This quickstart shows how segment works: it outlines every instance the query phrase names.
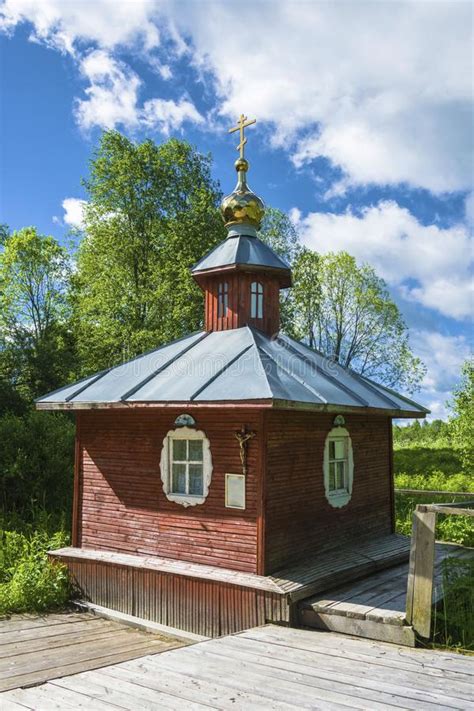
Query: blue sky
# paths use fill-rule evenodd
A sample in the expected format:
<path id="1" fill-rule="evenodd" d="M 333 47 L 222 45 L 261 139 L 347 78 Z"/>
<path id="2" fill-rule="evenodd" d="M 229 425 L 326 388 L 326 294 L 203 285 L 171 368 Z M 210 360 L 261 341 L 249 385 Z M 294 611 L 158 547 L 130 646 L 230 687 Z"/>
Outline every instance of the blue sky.
<path id="1" fill-rule="evenodd" d="M 472 144 L 472 5 L 467 2 L 327 2 L 288 0 L 218 1 L 114 0 L 6 0 L 0 6 L 0 80 L 1 84 L 0 219 L 14 229 L 30 224 L 63 240 L 72 226 L 79 224 L 84 193 L 80 180 L 87 175 L 90 155 L 102 129 L 115 127 L 134 139 L 183 137 L 214 157 L 214 173 L 225 192 L 234 186 L 235 137 L 226 133 L 241 111 L 259 121 L 249 132 L 250 184 L 268 203 L 290 213 L 306 245 L 323 252 L 344 249 L 373 265 L 386 280 L 410 327 L 412 346 L 429 368 L 419 399 L 439 417 L 472 343 L 472 223 L 474 216 Z"/>

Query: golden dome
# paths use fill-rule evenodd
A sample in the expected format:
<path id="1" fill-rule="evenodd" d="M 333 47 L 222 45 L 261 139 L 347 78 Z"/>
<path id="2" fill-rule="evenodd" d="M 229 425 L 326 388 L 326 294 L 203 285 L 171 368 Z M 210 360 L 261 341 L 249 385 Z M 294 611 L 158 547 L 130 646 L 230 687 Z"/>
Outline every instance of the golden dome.
<path id="1" fill-rule="evenodd" d="M 249 165 L 245 158 L 241 157 L 235 162 L 235 167 L 238 173 L 238 182 L 233 192 L 224 198 L 221 204 L 221 211 L 226 227 L 234 225 L 247 223 L 259 229 L 265 212 L 265 206 L 261 198 L 251 191 L 246 182 L 246 175 Z"/>

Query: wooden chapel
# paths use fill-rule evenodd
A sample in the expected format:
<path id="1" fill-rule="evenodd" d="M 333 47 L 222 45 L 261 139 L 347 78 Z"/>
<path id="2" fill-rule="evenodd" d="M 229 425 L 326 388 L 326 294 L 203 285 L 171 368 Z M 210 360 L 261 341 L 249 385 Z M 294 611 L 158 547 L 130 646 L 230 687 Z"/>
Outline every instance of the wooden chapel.
<path id="1" fill-rule="evenodd" d="M 101 606 L 210 637 L 230 633 L 270 621 L 294 624 L 297 602 L 329 584 L 328 574 L 342 581 L 354 579 L 367 571 L 399 562 L 407 556 L 407 542 L 394 534 L 394 505 L 391 432 L 393 417 L 425 417 L 425 408 L 337 364 L 279 331 L 279 292 L 291 286 L 291 270 L 288 264 L 256 236 L 266 208 L 247 185 L 248 164 L 244 156 L 246 117 L 239 118 L 241 156 L 236 162 L 237 187 L 221 204 L 228 237 L 190 270 L 204 293 L 204 329 L 38 399 L 37 409 L 74 411 L 77 422 L 73 514 L 72 546 L 51 553 L 54 559 L 67 563 L 84 599 Z"/>

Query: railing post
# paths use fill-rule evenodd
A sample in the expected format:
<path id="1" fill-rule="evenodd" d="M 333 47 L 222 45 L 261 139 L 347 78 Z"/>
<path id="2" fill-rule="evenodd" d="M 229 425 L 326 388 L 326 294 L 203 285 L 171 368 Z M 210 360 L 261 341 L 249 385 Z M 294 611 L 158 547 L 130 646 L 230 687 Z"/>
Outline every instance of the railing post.
<path id="1" fill-rule="evenodd" d="M 429 638 L 430 634 L 433 584 L 436 512 L 430 511 L 425 505 L 417 505 L 413 515 L 413 526 L 411 542 L 409 569 L 407 588 L 406 617 L 407 621 L 419 635 L 425 638 Z"/>

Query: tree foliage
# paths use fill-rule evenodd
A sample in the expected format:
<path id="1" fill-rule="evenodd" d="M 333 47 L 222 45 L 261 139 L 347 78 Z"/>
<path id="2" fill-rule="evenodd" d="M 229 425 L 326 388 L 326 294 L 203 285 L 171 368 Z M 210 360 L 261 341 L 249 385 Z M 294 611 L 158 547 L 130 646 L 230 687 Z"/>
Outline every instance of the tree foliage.
<path id="1" fill-rule="evenodd" d="M 409 391 L 414 390 L 424 374 L 424 367 L 419 359 L 412 354 L 408 340 L 408 330 L 396 305 L 391 298 L 385 283 L 369 265 L 358 266 L 355 259 L 345 252 L 321 255 L 306 249 L 297 257 L 294 266 L 294 286 L 292 294 L 294 314 L 294 335 L 307 339 L 310 346 L 319 350 L 345 367 L 350 367 L 360 373 L 385 385 L 403 387 Z"/>
<path id="2" fill-rule="evenodd" d="M 292 265 L 300 253 L 302 249 L 298 233 L 294 225 L 286 213 L 276 208 L 267 206 L 261 227 L 258 233 L 258 237 L 291 265 Z"/>
<path id="3" fill-rule="evenodd" d="M 453 416 L 450 422 L 450 427 L 453 443 L 460 454 L 463 468 L 468 474 L 474 472 L 474 363 L 471 359 L 464 363 L 461 373 L 461 379 L 460 383 L 453 393 L 453 398 L 451 404 Z"/>
<path id="4" fill-rule="evenodd" d="M 10 382 L 24 397 L 31 398 L 56 387 L 68 379 L 73 363 L 73 341 L 68 325 L 68 304 L 66 296 L 71 272 L 70 260 L 67 251 L 53 237 L 39 234 L 35 228 L 29 227 L 12 234 L 3 234 L 0 255 L 0 380 Z"/>
<path id="5" fill-rule="evenodd" d="M 291 266 L 295 263 L 302 251 L 298 233 L 294 225 L 286 213 L 276 208 L 267 206 L 258 237 L 271 248 Z M 291 289 L 280 290 L 280 318 L 282 331 L 293 333 L 293 324 L 295 317 L 294 301 L 292 297 Z"/>
<path id="6" fill-rule="evenodd" d="M 201 292 L 190 276 L 189 269 L 200 257 L 225 237 L 223 226 L 217 208 L 221 193 L 210 175 L 210 158 L 200 155 L 187 143 L 173 139 L 159 146 L 150 140 L 137 144 L 116 132 L 105 132 L 91 163 L 90 176 L 85 184 L 89 194 L 89 202 L 85 212 L 84 236 L 78 250 L 74 294 L 74 312 L 83 372 L 90 372 L 135 355 L 199 328 L 202 323 L 203 301 Z"/>

